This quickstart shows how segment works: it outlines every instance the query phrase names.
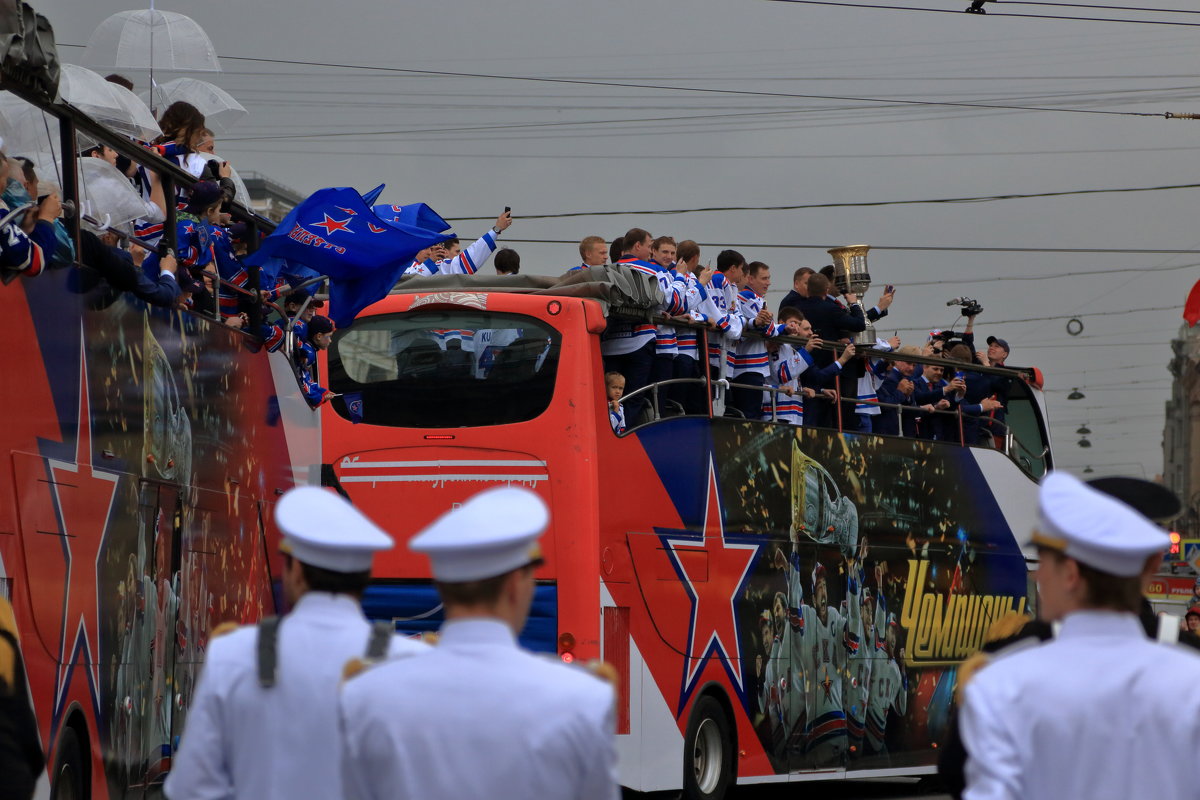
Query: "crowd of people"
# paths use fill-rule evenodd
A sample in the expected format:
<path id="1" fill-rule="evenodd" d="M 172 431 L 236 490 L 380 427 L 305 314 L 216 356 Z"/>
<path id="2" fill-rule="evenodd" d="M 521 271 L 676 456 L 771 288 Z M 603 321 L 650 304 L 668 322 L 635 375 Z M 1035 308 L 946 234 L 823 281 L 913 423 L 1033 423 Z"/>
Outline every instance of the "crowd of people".
<path id="1" fill-rule="evenodd" d="M 973 314 L 961 334 L 936 332 L 921 347 L 901 344 L 898 337 L 868 343 L 874 354 L 860 354 L 853 340 L 871 323 L 889 314 L 896 288 L 888 286 L 874 306 L 867 310 L 831 264 L 817 270 L 806 267 L 794 271 L 792 288 L 774 313 L 765 305 L 772 281 L 772 267 L 729 248 L 718 253 L 715 266 L 702 262 L 699 244 L 633 228 L 608 247 L 599 236 L 588 236 L 578 245 L 582 263 L 571 271 L 603 266 L 607 260 L 655 279 L 664 294 L 662 304 L 653 310 L 662 323 L 614 320 L 602 338 L 608 400 L 612 404 L 612 381 L 621 376 L 626 396 L 654 383 L 681 378 L 658 391 L 658 412 L 707 413 L 707 398 L 698 380 L 704 373 L 697 332 L 705 328 L 710 377 L 729 380 L 728 413 L 748 419 L 770 419 L 795 424 L 980 444 L 1005 434 L 1004 415 L 1012 378 L 971 370 L 972 365 L 1004 367 L 1010 348 L 1005 340 L 989 336 L 986 350 L 975 350 Z M 643 391 L 611 411 L 613 428 L 622 431 L 650 412 L 652 402 Z M 905 357 L 945 359 L 945 364 L 908 361 Z"/>

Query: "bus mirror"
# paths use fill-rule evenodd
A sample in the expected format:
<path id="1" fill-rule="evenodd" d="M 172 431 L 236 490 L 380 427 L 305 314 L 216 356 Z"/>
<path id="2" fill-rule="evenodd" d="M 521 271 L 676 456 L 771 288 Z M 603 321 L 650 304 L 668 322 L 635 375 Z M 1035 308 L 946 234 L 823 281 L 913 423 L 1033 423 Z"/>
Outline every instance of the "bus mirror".
<path id="1" fill-rule="evenodd" d="M 599 334 L 606 330 L 607 323 L 599 303 L 593 300 L 583 300 L 584 314 L 588 333 Z"/>

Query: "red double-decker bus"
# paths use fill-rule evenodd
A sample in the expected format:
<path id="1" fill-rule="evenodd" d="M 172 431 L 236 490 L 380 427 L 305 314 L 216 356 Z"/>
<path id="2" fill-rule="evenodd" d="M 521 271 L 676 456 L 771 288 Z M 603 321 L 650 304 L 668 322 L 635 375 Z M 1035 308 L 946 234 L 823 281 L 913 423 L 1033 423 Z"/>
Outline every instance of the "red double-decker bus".
<path id="1" fill-rule="evenodd" d="M 683 789 L 687 797 L 718 798 L 733 784 L 933 773 L 936 743 L 945 730 L 957 663 L 976 649 L 990 620 L 1027 605 L 1028 570 L 1016 537 L 1032 525 L 1037 478 L 1050 464 L 1039 390 L 1017 379 L 1008 399 L 1009 438 L 980 447 L 704 415 L 649 416 L 618 435 L 609 424 L 599 340 L 607 324 L 603 303 L 545 288 L 530 293 L 489 289 L 484 279 L 412 280 L 335 335 L 325 366 L 335 398 L 323 418 L 323 478 L 403 541 L 448 508 L 490 485 L 521 484 L 537 490 L 553 508 L 534 613 L 521 639 L 528 646 L 574 659 L 604 658 L 619 673 L 618 730 L 622 784 L 636 790 Z M 376 561 L 377 582 L 366 592 L 366 611 L 414 632 L 438 627 L 441 611 L 423 564 L 401 546 Z"/>

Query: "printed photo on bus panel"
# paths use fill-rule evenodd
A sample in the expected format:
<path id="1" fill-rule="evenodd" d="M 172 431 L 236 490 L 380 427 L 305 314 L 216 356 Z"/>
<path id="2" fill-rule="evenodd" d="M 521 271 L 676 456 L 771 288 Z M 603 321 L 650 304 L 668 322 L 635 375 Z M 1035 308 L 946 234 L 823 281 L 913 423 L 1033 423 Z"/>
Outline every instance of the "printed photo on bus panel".
<path id="1" fill-rule="evenodd" d="M 845 436 L 827 431 L 730 423 L 714 430 L 714 453 L 728 529 L 761 533 L 772 540 L 757 562 L 738 609 L 748 712 L 776 771 L 909 766 L 934 763 L 932 745 L 944 735 L 957 662 L 976 650 L 991 618 L 1025 607 L 1025 568 L 1012 536 L 968 450 L 903 439 Z"/>

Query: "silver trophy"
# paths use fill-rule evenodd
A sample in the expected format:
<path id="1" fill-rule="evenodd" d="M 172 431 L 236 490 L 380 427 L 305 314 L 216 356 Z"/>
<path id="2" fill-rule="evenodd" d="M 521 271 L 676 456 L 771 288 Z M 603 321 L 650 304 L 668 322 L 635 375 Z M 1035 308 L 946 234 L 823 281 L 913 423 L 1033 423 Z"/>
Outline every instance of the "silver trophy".
<path id="1" fill-rule="evenodd" d="M 841 293 L 852 292 L 859 298 L 854 304 L 862 311 L 866 326 L 864 330 L 856 334 L 854 343 L 859 346 L 874 347 L 877 340 L 873 323 L 867 318 L 865 308 L 862 303 L 862 298 L 870 286 L 871 280 L 867 264 L 867 255 L 870 245 L 852 245 L 827 250 L 834 262 L 834 283 Z"/>

